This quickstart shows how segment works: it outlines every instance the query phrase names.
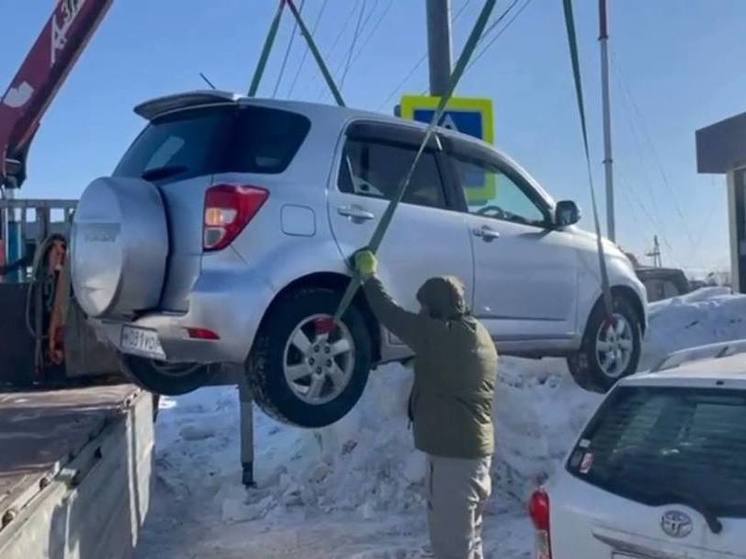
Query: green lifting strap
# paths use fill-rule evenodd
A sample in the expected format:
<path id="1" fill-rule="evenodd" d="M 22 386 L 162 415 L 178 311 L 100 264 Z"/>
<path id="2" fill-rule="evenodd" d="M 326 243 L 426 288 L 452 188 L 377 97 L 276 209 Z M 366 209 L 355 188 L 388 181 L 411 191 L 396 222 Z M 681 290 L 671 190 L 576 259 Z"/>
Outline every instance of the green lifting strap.
<path id="1" fill-rule="evenodd" d="M 593 213 L 602 290 L 607 319 L 613 319 L 613 301 L 609 281 L 601 233 L 593 179 L 583 95 L 576 35 L 573 12 L 572 0 L 563 0 L 565 20 L 573 73 L 585 154 L 588 177 L 589 181 Z"/>
<path id="2" fill-rule="evenodd" d="M 315 42 L 311 33 L 305 24 L 299 11 L 296 7 L 293 0 L 285 0 L 287 3 L 297 22 L 302 34 L 305 38 L 308 44 L 309 48 L 317 63 L 321 71 L 323 76 L 333 95 L 337 104 L 342 107 L 346 106 L 341 94 Z"/>
<path id="3" fill-rule="evenodd" d="M 496 3 L 496 0 L 486 0 L 483 8 L 468 38 L 449 80 L 448 87 L 445 95 L 441 97 L 434 115 L 426 130 L 425 135 L 411 165 L 375 229 L 367 248 L 373 252 L 377 252 L 388 228 L 412 178 L 418 162 L 442 118 L 445 108 L 461 78 L 483 32 Z M 354 276 L 348 286 L 337 310 L 334 317 L 337 323 L 347 310 L 362 282 L 359 277 Z"/>
<path id="4" fill-rule="evenodd" d="M 277 9 L 271 24 L 261 52 L 260 56 L 248 93 L 250 97 L 256 96 L 260 82 L 263 76 L 270 53 L 278 31 L 285 3 L 285 0 L 279 0 Z"/>

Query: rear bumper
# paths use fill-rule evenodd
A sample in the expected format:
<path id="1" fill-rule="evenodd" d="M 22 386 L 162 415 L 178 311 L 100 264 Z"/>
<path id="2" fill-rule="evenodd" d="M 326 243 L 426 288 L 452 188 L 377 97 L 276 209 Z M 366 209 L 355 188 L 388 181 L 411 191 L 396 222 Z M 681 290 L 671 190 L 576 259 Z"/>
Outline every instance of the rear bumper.
<path id="1" fill-rule="evenodd" d="M 269 284 L 251 274 L 220 270 L 203 272 L 195 284 L 189 297 L 189 309 L 185 314 L 163 311 L 150 312 L 131 322 L 118 321 L 109 319 L 96 321 L 96 328 L 121 352 L 122 327 L 126 325 L 150 329 L 157 332 L 168 362 L 223 363 L 243 363 L 247 358 L 265 311 L 273 299 L 274 293 Z M 209 329 L 220 337 L 216 340 L 191 339 L 187 328 Z"/>

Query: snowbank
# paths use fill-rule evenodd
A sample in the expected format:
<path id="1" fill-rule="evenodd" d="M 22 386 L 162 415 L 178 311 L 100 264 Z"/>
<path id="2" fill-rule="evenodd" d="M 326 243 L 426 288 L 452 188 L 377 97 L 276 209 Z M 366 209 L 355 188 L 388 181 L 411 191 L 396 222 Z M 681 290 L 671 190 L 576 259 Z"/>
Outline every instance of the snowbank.
<path id="1" fill-rule="evenodd" d="M 676 350 L 703 344 L 746 338 L 746 296 L 731 294 L 729 288 L 714 287 L 700 289 L 686 295 L 649 304 L 649 328 L 645 343 L 645 349 L 641 365 L 642 369 L 648 368 L 657 360 Z"/>

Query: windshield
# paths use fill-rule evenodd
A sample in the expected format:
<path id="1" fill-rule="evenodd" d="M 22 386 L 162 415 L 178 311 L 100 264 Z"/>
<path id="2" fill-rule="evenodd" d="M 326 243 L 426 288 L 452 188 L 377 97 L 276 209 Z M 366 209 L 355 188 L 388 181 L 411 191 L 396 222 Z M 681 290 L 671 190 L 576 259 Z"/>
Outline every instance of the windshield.
<path id="1" fill-rule="evenodd" d="M 746 517 L 746 396 L 743 391 L 719 389 L 664 387 L 619 387 L 610 397 L 598 412 L 571 455 L 566 468 L 573 475 L 613 493 L 652 506 L 679 503 L 719 516 Z"/>
<path id="2" fill-rule="evenodd" d="M 114 176 L 145 178 L 162 182 L 227 172 L 275 174 L 283 172 L 295 156 L 310 128 L 310 123 L 306 117 L 286 111 L 253 106 L 241 107 L 231 105 L 179 111 L 156 119 L 135 139 L 114 172 Z"/>

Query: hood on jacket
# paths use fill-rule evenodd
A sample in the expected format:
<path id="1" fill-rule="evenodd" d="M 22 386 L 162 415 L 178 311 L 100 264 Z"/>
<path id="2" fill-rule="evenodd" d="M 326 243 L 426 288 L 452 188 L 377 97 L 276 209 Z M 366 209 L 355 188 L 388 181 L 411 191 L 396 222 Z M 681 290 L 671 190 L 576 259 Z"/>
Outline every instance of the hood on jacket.
<path id="1" fill-rule="evenodd" d="M 465 300 L 465 289 L 463 283 L 458 278 L 451 276 L 429 278 L 420 288 L 417 293 L 417 301 L 426 308 L 431 317 L 444 320 L 459 318 L 467 313 L 467 308 Z"/>

